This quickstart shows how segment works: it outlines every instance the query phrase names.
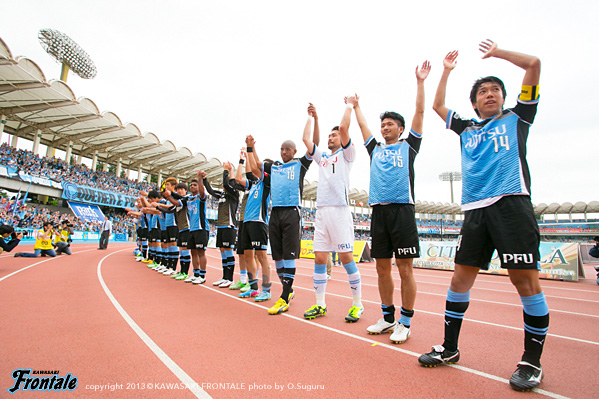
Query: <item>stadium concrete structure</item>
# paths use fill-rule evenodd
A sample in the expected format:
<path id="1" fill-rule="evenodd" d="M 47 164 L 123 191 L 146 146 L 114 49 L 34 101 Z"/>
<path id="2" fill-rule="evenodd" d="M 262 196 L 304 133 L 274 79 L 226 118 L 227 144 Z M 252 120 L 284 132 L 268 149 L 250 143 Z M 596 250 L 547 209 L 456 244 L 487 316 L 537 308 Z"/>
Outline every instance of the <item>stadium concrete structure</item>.
<path id="1" fill-rule="evenodd" d="M 144 133 L 133 123 L 123 124 L 116 114 L 109 111 L 101 112 L 92 100 L 84 97 L 77 98 L 68 85 L 60 80 L 47 80 L 43 72 L 35 62 L 25 57 L 14 58 L 5 42 L 0 37 L 0 140 L 3 133 L 11 135 L 11 146 L 16 148 L 19 138 L 33 141 L 33 152 L 38 154 L 40 143 L 48 147 L 46 155 L 53 156 L 55 148 L 65 151 L 65 160 L 75 156 L 78 164 L 84 156 L 92 160 L 92 170 L 96 169 L 97 162 L 102 162 L 106 171 L 109 164 L 115 165 L 117 177 L 123 170 L 127 178 L 131 170 L 137 171 L 138 181 L 145 172 L 148 182 L 152 175 L 157 175 L 159 185 L 164 177 L 173 176 L 183 180 L 190 179 L 197 169 L 204 169 L 214 186 L 221 183 L 223 169 L 220 161 L 185 147 L 178 148 L 169 140 L 161 141 L 155 133 L 149 132 Z M 599 200 L 590 202 L 535 204 L 535 211 L 538 215 L 583 214 L 599 213 Z M 416 213 L 423 215 L 457 215 L 462 213 L 459 204 L 416 201 Z M 361 208 L 362 213 L 370 213 L 367 206 L 368 194 L 365 190 L 351 189 L 349 197 L 354 209 Z M 304 204 L 313 209 L 316 197 L 317 182 L 304 181 Z"/>

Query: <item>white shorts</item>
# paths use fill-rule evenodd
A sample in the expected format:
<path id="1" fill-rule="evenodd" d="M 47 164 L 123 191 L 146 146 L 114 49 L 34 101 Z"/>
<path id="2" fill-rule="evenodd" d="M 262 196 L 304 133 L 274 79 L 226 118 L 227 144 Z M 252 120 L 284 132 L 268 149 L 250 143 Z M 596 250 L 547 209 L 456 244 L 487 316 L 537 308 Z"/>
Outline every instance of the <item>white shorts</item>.
<path id="1" fill-rule="evenodd" d="M 334 251 L 340 253 L 349 252 L 353 252 L 354 238 L 353 220 L 349 206 L 328 206 L 318 208 L 316 212 L 315 226 L 313 246 L 314 252 L 329 252 Z"/>

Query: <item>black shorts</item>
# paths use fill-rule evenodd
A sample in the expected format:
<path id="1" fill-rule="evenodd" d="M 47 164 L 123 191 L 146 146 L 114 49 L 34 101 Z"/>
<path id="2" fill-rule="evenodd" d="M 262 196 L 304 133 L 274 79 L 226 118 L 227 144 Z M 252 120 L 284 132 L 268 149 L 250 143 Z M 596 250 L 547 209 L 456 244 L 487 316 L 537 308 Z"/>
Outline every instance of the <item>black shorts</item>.
<path id="1" fill-rule="evenodd" d="M 259 222 L 246 222 L 243 227 L 241 240 L 241 245 L 244 250 L 267 250 L 268 244 L 268 229 L 265 223 Z"/>
<path id="2" fill-rule="evenodd" d="M 190 231 L 189 236 L 187 248 L 191 250 L 192 249 L 206 249 L 208 244 L 209 236 L 209 232 L 205 230 L 197 230 L 195 231 Z"/>
<path id="3" fill-rule="evenodd" d="M 529 196 L 514 195 L 504 197 L 497 202 L 484 208 L 476 209 L 465 212 L 465 219 L 459 236 L 455 260 L 457 264 L 477 267 L 487 271 L 494 250 L 497 250 L 502 268 L 511 269 L 540 269 L 540 257 L 539 252 L 540 236 L 537 222 L 534 215 L 534 210 Z"/>
<path id="4" fill-rule="evenodd" d="M 190 233 L 188 229 L 187 229 L 183 231 L 179 231 L 177 245 L 181 248 L 179 249 L 187 248 L 190 235 Z"/>
<path id="5" fill-rule="evenodd" d="M 151 229 L 149 232 L 149 238 L 150 242 L 156 243 L 156 242 L 160 243 L 161 241 L 161 230 L 157 228 L 158 229 Z"/>
<path id="6" fill-rule="evenodd" d="M 269 231 L 272 255 L 273 260 L 290 260 L 299 258 L 301 244 L 300 240 L 301 234 L 300 211 L 299 207 L 277 207 L 272 208 L 269 225 Z"/>
<path id="7" fill-rule="evenodd" d="M 178 236 L 178 231 L 179 233 L 178 227 L 174 226 L 168 226 L 166 231 L 167 233 L 167 242 L 172 243 L 173 243 L 177 242 Z"/>
<path id="8" fill-rule="evenodd" d="M 243 228 L 244 224 L 243 221 L 240 221 L 237 233 L 236 242 L 236 251 L 238 255 L 242 255 L 244 254 L 244 250 L 241 244 L 241 237 L 243 233 Z"/>
<path id="9" fill-rule="evenodd" d="M 415 208 L 413 204 L 389 204 L 387 205 L 374 205 L 372 208 L 371 229 L 370 229 L 372 241 L 371 256 L 375 258 L 388 259 L 394 256 L 398 259 L 419 258 L 419 240 L 415 217 Z"/>
<path id="10" fill-rule="evenodd" d="M 143 241 L 148 239 L 149 233 L 147 228 L 141 228 L 141 227 L 137 229 L 138 240 L 139 239 Z"/>
<path id="11" fill-rule="evenodd" d="M 228 227 L 230 228 L 217 228 L 216 245 L 217 248 L 222 248 L 231 249 L 235 248 L 236 235 L 237 235 L 236 229 Z"/>
<path id="12" fill-rule="evenodd" d="M 169 242 L 167 230 L 161 230 L 161 242 L 166 244 L 167 243 Z"/>

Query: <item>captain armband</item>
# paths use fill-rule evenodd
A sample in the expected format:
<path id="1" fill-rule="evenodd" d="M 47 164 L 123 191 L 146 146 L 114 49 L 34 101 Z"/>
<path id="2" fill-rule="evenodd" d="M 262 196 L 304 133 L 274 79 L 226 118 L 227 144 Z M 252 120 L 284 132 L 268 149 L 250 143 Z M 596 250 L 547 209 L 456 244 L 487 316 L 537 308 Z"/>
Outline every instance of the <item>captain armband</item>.
<path id="1" fill-rule="evenodd" d="M 539 85 L 532 86 L 526 85 L 522 85 L 521 94 L 520 92 L 519 100 L 524 102 L 535 101 L 538 99 L 539 95 Z"/>

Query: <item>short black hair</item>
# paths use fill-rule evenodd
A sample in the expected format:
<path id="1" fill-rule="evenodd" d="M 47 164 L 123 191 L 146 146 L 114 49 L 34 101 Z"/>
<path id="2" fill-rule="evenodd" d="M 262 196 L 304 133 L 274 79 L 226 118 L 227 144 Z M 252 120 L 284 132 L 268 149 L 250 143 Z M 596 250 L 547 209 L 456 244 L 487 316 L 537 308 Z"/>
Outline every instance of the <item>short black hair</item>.
<path id="1" fill-rule="evenodd" d="M 405 127 L 405 120 L 403 116 L 396 112 L 390 111 L 386 111 L 380 115 L 380 118 L 381 122 L 385 119 L 389 118 L 395 120 L 398 124 L 401 127 Z"/>
<path id="2" fill-rule="evenodd" d="M 483 83 L 490 83 L 488 82 L 497 83 L 500 87 L 503 94 L 504 101 L 506 97 L 506 92 L 504 84 L 502 80 L 494 76 L 488 76 L 486 77 L 480 78 L 474 82 L 470 94 L 470 98 L 471 104 L 476 104 L 477 91 Z M 479 117 L 480 115 L 477 109 L 474 110 Z"/>
<path id="3" fill-rule="evenodd" d="M 183 189 L 187 191 L 188 189 L 187 185 L 185 183 L 181 182 L 179 183 L 175 186 L 176 191 L 178 189 Z"/>
<path id="4" fill-rule="evenodd" d="M 339 126 L 335 126 L 330 130 L 333 131 L 339 131 L 340 129 L 340 127 Z"/>
<path id="5" fill-rule="evenodd" d="M 8 225 L 0 225 L 0 235 L 7 234 L 11 234 L 14 232 L 14 228 L 12 226 Z"/>
<path id="6" fill-rule="evenodd" d="M 150 190 L 148 194 L 148 198 L 159 198 L 161 197 L 160 193 L 156 190 Z"/>

